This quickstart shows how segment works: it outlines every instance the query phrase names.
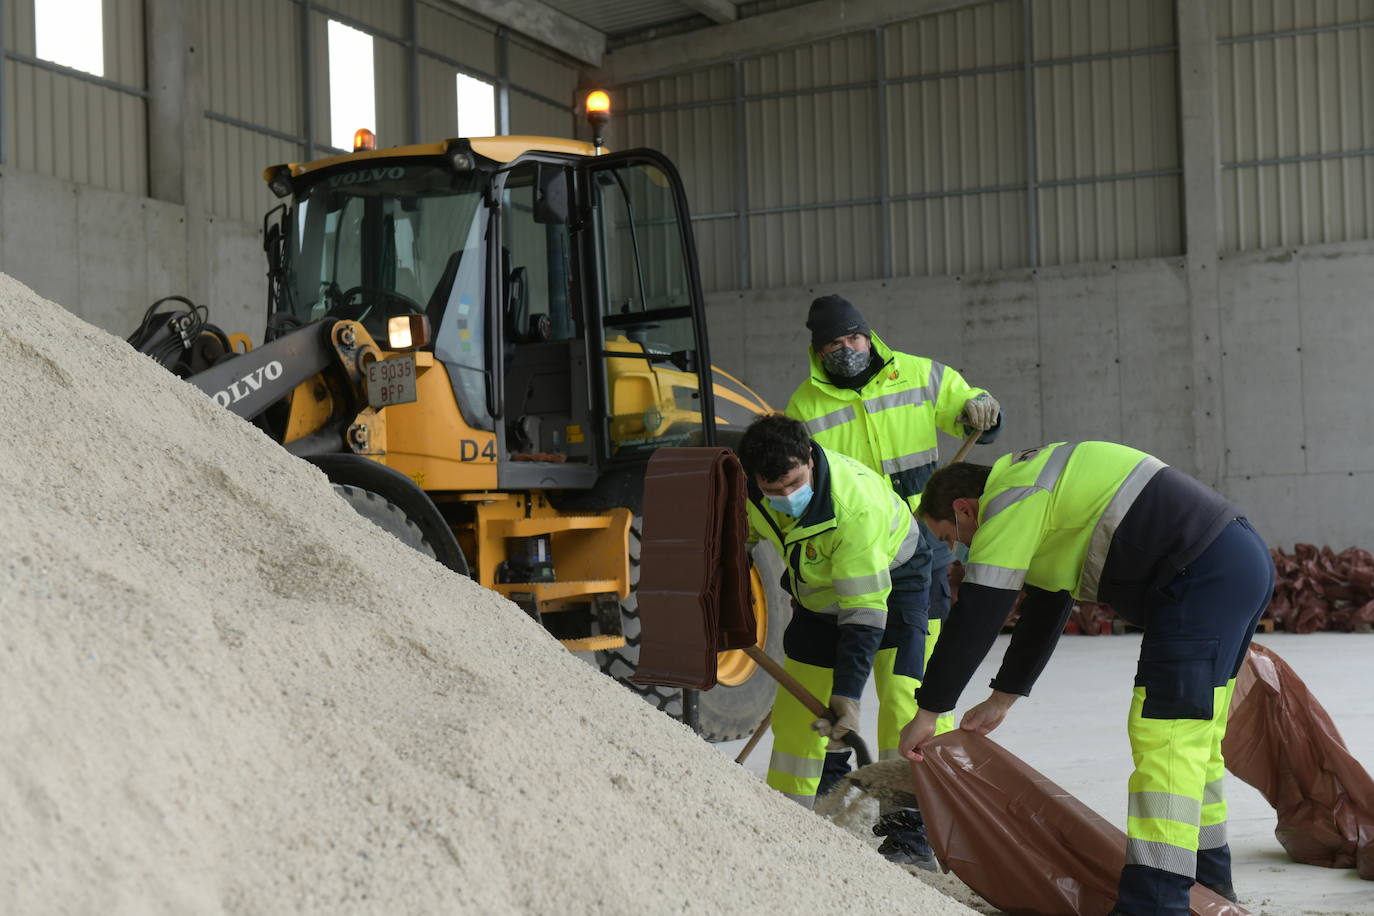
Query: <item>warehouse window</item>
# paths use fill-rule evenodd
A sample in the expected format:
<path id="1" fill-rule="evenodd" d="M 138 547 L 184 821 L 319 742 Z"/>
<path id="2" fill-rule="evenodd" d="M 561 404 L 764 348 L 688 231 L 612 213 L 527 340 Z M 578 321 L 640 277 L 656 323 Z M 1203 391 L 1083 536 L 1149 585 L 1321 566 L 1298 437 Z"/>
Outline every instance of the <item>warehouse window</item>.
<path id="1" fill-rule="evenodd" d="M 35 52 L 37 57 L 68 67 L 100 76 L 104 75 L 103 56 L 102 0 L 43 0 L 35 5 Z"/>
<path id="2" fill-rule="evenodd" d="M 363 127 L 375 132 L 376 125 L 373 53 L 373 37 L 364 32 L 332 20 L 328 24 L 328 53 L 329 59 L 331 146 L 351 152 L 355 131 Z"/>
<path id="3" fill-rule="evenodd" d="M 475 137 L 492 136 L 496 134 L 494 85 L 480 79 L 459 73 L 456 77 L 457 99 L 458 134 L 463 137 Z"/>

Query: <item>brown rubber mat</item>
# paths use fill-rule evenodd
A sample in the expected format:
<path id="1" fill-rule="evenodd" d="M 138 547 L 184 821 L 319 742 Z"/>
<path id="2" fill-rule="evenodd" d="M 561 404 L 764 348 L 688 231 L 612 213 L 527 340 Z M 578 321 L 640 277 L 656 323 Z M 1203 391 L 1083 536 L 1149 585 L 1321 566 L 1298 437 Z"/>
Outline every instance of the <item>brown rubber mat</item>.
<path id="1" fill-rule="evenodd" d="M 706 690 L 716 685 L 717 652 L 754 645 L 757 639 L 749 583 L 745 474 L 734 454 L 726 448 L 681 448 L 659 448 L 648 461 L 645 482 L 640 579 L 637 592 L 641 626 L 640 660 L 633 682 Z"/>

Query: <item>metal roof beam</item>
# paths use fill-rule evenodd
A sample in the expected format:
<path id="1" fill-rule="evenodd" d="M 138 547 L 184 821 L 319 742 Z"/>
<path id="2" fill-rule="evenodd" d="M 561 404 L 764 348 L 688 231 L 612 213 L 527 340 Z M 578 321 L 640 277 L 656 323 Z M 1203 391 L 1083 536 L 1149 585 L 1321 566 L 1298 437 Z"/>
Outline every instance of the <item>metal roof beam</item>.
<path id="1" fill-rule="evenodd" d="M 538 0 L 442 0 L 443 3 L 477 13 L 516 32 L 534 39 L 589 65 L 598 67 L 602 64 L 606 43 L 606 34 Z"/>
<path id="2" fill-rule="evenodd" d="M 621 47 L 608 55 L 601 71 L 583 75 L 588 84 L 615 85 L 672 72 L 702 67 L 733 58 L 752 55 L 783 47 L 797 45 L 910 19 L 978 4 L 988 0 L 860 0 L 818 0 L 694 31 Z"/>
<path id="3" fill-rule="evenodd" d="M 706 16 L 716 23 L 721 24 L 733 22 L 738 18 L 738 9 L 731 0 L 680 0 L 684 6 Z"/>

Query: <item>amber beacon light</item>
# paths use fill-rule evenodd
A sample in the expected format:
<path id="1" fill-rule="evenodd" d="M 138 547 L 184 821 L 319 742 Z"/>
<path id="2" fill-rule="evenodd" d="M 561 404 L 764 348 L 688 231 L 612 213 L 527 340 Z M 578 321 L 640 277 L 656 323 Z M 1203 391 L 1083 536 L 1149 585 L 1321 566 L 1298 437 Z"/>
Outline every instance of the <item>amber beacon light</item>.
<path id="1" fill-rule="evenodd" d="M 360 128 L 354 132 L 353 143 L 353 148 L 354 152 L 375 150 L 376 146 L 376 141 L 375 134 L 370 129 L 364 128 Z"/>
<path id="2" fill-rule="evenodd" d="M 586 115 L 593 132 L 593 146 L 599 151 L 603 144 L 604 130 L 610 118 L 611 110 L 611 104 L 609 94 L 603 90 L 594 90 L 587 95 L 585 102 Z"/>

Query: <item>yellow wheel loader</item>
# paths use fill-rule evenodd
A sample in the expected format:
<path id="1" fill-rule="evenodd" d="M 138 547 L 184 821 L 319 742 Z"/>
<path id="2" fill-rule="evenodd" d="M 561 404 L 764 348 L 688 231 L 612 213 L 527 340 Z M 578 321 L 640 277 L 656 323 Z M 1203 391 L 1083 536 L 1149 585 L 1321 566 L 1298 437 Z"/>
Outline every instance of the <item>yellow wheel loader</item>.
<path id="1" fill-rule="evenodd" d="M 356 510 L 414 547 L 514 601 L 570 649 L 594 652 L 602 670 L 624 682 L 637 661 L 639 626 L 636 598 L 643 476 L 648 457 L 660 446 L 730 444 L 767 405 L 743 384 L 710 364 L 694 242 L 679 174 L 663 155 L 646 149 L 604 154 L 598 145 L 535 136 L 470 139 L 374 150 L 363 139 L 352 154 L 267 168 L 264 179 L 283 202 L 263 220 L 269 282 L 266 336 L 262 345 L 217 330 L 188 302 L 163 310 L 155 303 L 131 342 L 322 470 Z M 720 658 L 721 686 L 699 695 L 696 721 L 705 737 L 721 740 L 746 735 L 771 704 L 773 684 L 743 651 Z M 759 550 L 752 580 L 761 645 L 778 656 L 789 607 L 776 558 Z M 626 684 L 672 714 L 683 715 L 680 691 Z"/>

